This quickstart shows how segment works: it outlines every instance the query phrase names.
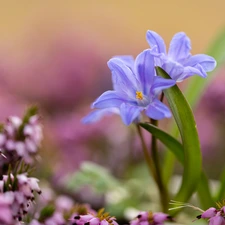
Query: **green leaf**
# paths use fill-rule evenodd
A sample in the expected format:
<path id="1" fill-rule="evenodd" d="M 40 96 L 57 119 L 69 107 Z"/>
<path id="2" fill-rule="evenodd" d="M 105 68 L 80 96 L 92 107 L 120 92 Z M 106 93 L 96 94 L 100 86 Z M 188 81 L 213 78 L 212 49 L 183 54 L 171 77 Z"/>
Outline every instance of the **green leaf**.
<path id="1" fill-rule="evenodd" d="M 163 91 L 167 99 L 172 112 L 179 130 L 181 136 L 184 152 L 184 169 L 181 187 L 180 188 L 175 198 L 177 200 L 183 202 L 187 202 L 188 200 L 196 189 L 202 170 L 202 160 L 199 140 L 195 122 L 192 111 L 188 103 L 179 88 L 176 85 L 172 87 Z M 169 75 L 165 71 L 159 67 L 156 67 L 157 74 L 167 79 L 170 79 Z"/>
<path id="2" fill-rule="evenodd" d="M 218 192 L 215 197 L 216 202 L 217 201 L 221 201 L 225 199 L 225 190 L 224 192 L 225 188 L 225 169 L 224 169 L 221 175 L 220 180 L 220 186 Z"/>
<path id="3" fill-rule="evenodd" d="M 140 126 L 147 130 L 148 131 L 164 144 L 176 157 L 180 162 L 183 166 L 184 164 L 184 153 L 182 144 L 173 137 L 167 133 L 156 127 L 150 124 L 144 123 L 140 123 Z M 214 205 L 214 201 L 211 195 L 211 193 L 209 185 L 208 180 L 204 172 L 202 172 L 200 181 L 199 182 L 197 192 L 198 190 L 198 196 L 202 206 L 206 208 L 208 208 Z M 222 180 L 224 181 L 221 190 L 224 190 L 225 185 L 225 172 Z M 220 197 L 216 200 L 221 200 L 222 198 Z M 224 193 L 224 191 L 219 192 Z"/>
<path id="4" fill-rule="evenodd" d="M 217 35 L 215 39 L 210 46 L 206 53 L 207 54 L 213 57 L 214 57 L 217 62 L 217 66 L 215 70 L 209 73 L 206 79 L 204 79 L 201 77 L 197 76 L 191 77 L 192 78 L 187 80 L 188 83 L 185 89 L 184 94 L 187 100 L 192 108 L 195 108 L 197 104 L 202 96 L 204 92 L 204 91 L 210 83 L 216 76 L 218 74 L 217 71 L 224 63 L 225 61 L 225 28 L 223 28 L 223 30 Z M 172 155 L 170 151 L 167 151 L 165 156 L 163 172 L 163 179 L 165 183 L 168 183 L 173 172 L 175 159 L 173 153 Z M 178 133 L 176 125 L 174 124 L 171 128 L 170 132 L 174 137 L 178 137 Z M 224 185 L 225 187 L 225 182 Z"/>
<path id="5" fill-rule="evenodd" d="M 212 197 L 208 181 L 208 179 L 204 173 L 203 172 L 199 181 L 198 187 L 197 189 L 198 197 L 202 206 L 202 207 L 206 208 L 206 209 L 214 206 L 215 204 L 215 203 Z"/>
<path id="6" fill-rule="evenodd" d="M 43 222 L 47 219 L 51 217 L 55 211 L 55 207 L 51 204 L 46 206 L 41 210 L 39 218 L 39 222 Z"/>
<path id="7" fill-rule="evenodd" d="M 84 186 L 88 185 L 97 193 L 103 193 L 114 188 L 115 187 L 119 185 L 119 181 L 111 175 L 109 171 L 105 168 L 92 162 L 87 161 L 82 163 L 80 170 L 76 171 L 74 174 L 67 176 L 67 177 L 65 182 L 69 190 L 78 190 Z"/>
<path id="8" fill-rule="evenodd" d="M 155 126 L 151 124 L 144 123 L 140 123 L 140 126 L 147 130 L 149 132 L 158 139 L 167 147 L 171 150 L 171 151 L 182 164 L 184 163 L 184 158 L 183 147 L 181 143 L 176 139 L 167 133 Z"/>

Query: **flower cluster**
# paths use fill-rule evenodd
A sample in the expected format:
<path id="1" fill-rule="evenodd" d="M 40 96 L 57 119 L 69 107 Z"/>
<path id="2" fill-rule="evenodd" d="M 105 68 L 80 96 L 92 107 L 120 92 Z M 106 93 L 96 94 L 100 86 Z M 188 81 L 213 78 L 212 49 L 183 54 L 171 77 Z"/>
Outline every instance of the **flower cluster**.
<path id="1" fill-rule="evenodd" d="M 217 209 L 213 207 L 211 207 L 202 213 L 202 214 L 196 217 L 199 219 L 203 218 L 204 219 L 208 219 L 209 221 L 209 225 L 224 225 L 225 223 L 225 206 L 223 206 L 219 209 Z"/>
<path id="2" fill-rule="evenodd" d="M 33 162 L 33 156 L 36 154 L 42 140 L 42 127 L 39 121 L 40 120 L 38 115 L 25 115 L 24 119 L 14 116 L 8 118 L 5 125 L 2 125 L 0 132 L 0 148 L 2 155 L 7 159 L 1 161 L 1 163 L 6 163 L 18 160 L 19 158 L 23 159 L 25 163 L 30 164 Z"/>
<path id="3" fill-rule="evenodd" d="M 118 225 L 115 218 L 110 216 L 109 213 L 105 212 L 104 213 L 104 209 L 100 209 L 97 214 L 89 213 L 88 213 L 85 215 L 78 215 L 74 216 L 73 220 L 73 224 L 82 225 L 114 225 Z"/>
<path id="4" fill-rule="evenodd" d="M 165 221 L 172 221 L 172 217 L 167 214 L 161 212 L 151 213 L 153 212 L 142 211 L 144 212 L 140 212 L 138 216 L 133 220 L 130 223 L 130 225 L 163 225 Z"/>
<path id="5" fill-rule="evenodd" d="M 35 198 L 34 196 L 34 192 L 41 194 L 41 191 L 38 184 L 38 179 L 32 177 L 28 177 L 27 174 L 23 173 L 24 174 L 19 174 L 15 176 L 13 174 L 7 175 L 3 175 L 3 179 L 1 180 L 0 181 L 0 203 L 1 209 L 0 218 L 0 222 L 4 224 L 9 225 L 15 224 L 22 220 L 23 216 L 26 215 L 32 202 L 33 202 Z"/>
<path id="6" fill-rule="evenodd" d="M 140 53 L 134 61 L 133 56 L 118 56 L 113 58 L 108 61 L 108 66 L 112 74 L 113 89 L 105 92 L 92 104 L 92 108 L 97 109 L 83 119 L 84 124 L 97 121 L 106 115 L 109 115 L 115 113 L 120 115 L 125 125 L 129 125 L 132 123 L 139 122 L 142 110 L 150 118 L 157 120 L 170 117 L 171 114 L 167 106 L 160 101 L 159 98 L 160 93 L 164 90 L 187 78 L 196 74 L 203 77 L 207 76 L 206 72 L 212 71 L 216 65 L 216 61 L 208 55 L 200 54 L 192 56 L 190 53 L 191 47 L 190 39 L 182 32 L 175 34 L 170 44 L 168 55 L 166 52 L 166 47 L 162 37 L 153 31 L 147 31 L 147 40 L 151 48 Z M 167 72 L 171 79 L 165 79 L 157 75 L 156 72 L 155 67 L 160 67 Z"/>

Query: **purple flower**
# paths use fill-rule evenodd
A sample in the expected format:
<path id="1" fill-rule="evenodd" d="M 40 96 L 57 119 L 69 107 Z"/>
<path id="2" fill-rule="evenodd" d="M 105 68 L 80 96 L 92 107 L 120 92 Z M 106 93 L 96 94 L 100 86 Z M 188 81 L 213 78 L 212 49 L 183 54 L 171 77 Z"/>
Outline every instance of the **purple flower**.
<path id="1" fill-rule="evenodd" d="M 78 225 L 118 225 L 115 218 L 110 216 L 109 213 L 105 212 L 104 213 L 104 209 L 100 209 L 97 214 L 98 215 L 91 214 L 89 213 L 85 215 L 77 215 L 73 217 L 72 222 L 73 222 Z"/>
<path id="2" fill-rule="evenodd" d="M 42 132 L 42 126 L 40 122 L 40 119 L 38 115 L 32 115 L 25 124 L 22 119 L 18 117 L 14 116 L 9 117 L 4 127 L 0 132 L 0 145 L 1 153 L 5 156 L 6 160 L 1 160 L 0 165 L 3 164 L 11 163 L 15 161 L 19 158 L 21 158 L 28 164 L 33 164 L 33 156 L 36 155 L 41 143 L 43 137 Z"/>
<path id="3" fill-rule="evenodd" d="M 2 205 L 4 206 L 5 214 L 9 209 L 13 220 L 17 221 L 21 221 L 23 216 L 27 214 L 30 208 L 30 205 L 34 202 L 35 196 L 34 197 L 34 192 L 41 193 L 41 191 L 38 184 L 38 179 L 31 177 L 27 177 L 27 176 L 26 172 L 22 174 L 17 174 L 16 177 L 12 174 L 8 175 L 3 175 L 3 179 L 1 180 L 0 181 L 0 206 Z M 7 204 L 1 202 L 1 200 L 3 200 L 6 199 Z M 2 219 L 3 220 L 0 215 L 0 223 Z M 15 223 L 17 222 L 13 223 L 11 224 L 17 224 Z"/>
<path id="4" fill-rule="evenodd" d="M 203 213 L 201 214 L 201 218 L 210 218 L 216 215 L 217 213 L 217 212 L 216 208 L 212 207 L 208 209 Z"/>
<path id="5" fill-rule="evenodd" d="M 208 222 L 209 220 L 209 225 L 225 225 L 225 219 L 224 215 L 225 217 L 224 211 L 225 207 L 224 206 L 219 209 L 215 209 L 217 208 L 212 207 L 203 212 L 201 215 L 197 216 L 197 219 L 201 219 L 201 218 L 205 219 L 209 219 Z"/>
<path id="6" fill-rule="evenodd" d="M 10 205 L 11 207 L 12 199 L 10 198 L 11 197 L 2 193 L 0 193 L 0 224 L 13 224 L 14 221 Z"/>
<path id="7" fill-rule="evenodd" d="M 217 215 L 213 217 L 211 217 L 209 221 L 209 225 L 225 225 L 225 218 L 219 213 L 221 212 L 217 213 Z"/>
<path id="8" fill-rule="evenodd" d="M 170 43 L 170 46 L 167 54 L 166 47 L 164 42 L 161 36 L 155 32 L 149 30 L 146 35 L 147 41 L 151 48 L 151 53 L 155 58 L 155 65 L 160 67 L 164 69 L 171 77 L 173 79 L 179 82 L 191 76 L 195 75 L 195 74 L 205 78 L 207 76 L 206 72 L 212 71 L 216 66 L 216 62 L 214 58 L 210 56 L 203 54 L 191 55 L 190 51 L 191 49 L 191 44 L 190 40 L 184 32 L 180 32 L 174 35 Z"/>
<path id="9" fill-rule="evenodd" d="M 112 79 L 114 90 L 107 91 L 102 94 L 92 105 L 93 108 L 100 109 L 118 108 L 122 119 L 125 124 L 129 125 L 133 122 L 137 121 L 140 117 L 140 113 L 144 110 L 147 116 L 156 120 L 171 116 L 169 109 L 163 103 L 158 100 L 158 96 L 161 91 L 174 85 L 175 81 L 168 79 L 164 79 L 158 76 L 156 76 L 153 57 L 150 50 L 146 50 L 139 54 L 132 64 L 132 60 L 128 60 L 124 58 L 113 58 L 109 60 L 108 65 L 112 73 Z"/>
<path id="10" fill-rule="evenodd" d="M 143 211 L 145 212 L 140 212 L 138 216 L 133 220 L 130 223 L 130 225 L 163 225 L 165 221 L 172 221 L 172 217 L 167 214 L 160 212 L 153 213 L 151 212 Z"/>
<path id="11" fill-rule="evenodd" d="M 93 111 L 85 117 L 82 120 L 83 123 L 86 124 L 97 122 L 103 118 L 105 116 L 109 116 L 113 114 L 120 114 L 120 112 L 118 108 L 114 107 L 111 108 L 99 109 Z"/>

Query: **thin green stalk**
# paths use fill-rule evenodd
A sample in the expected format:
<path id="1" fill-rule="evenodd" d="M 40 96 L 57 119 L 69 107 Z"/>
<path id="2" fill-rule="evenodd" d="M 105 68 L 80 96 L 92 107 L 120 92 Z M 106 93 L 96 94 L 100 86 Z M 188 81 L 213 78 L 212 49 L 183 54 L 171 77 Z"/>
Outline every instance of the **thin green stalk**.
<path id="1" fill-rule="evenodd" d="M 157 182 L 157 178 L 155 169 L 153 163 L 152 159 L 149 154 L 148 151 L 148 149 L 144 140 L 144 139 L 141 129 L 140 125 L 138 123 L 137 128 L 138 132 L 141 142 L 144 155 L 148 168 L 150 173 L 153 177 L 156 182 Z"/>
<path id="2" fill-rule="evenodd" d="M 167 212 L 168 210 L 168 201 L 169 201 L 167 188 L 166 187 L 163 182 L 162 177 L 161 169 L 160 167 L 158 151 L 157 143 L 157 139 L 153 134 L 152 136 L 152 141 L 151 150 L 153 161 L 155 168 L 157 179 L 157 185 L 159 190 L 161 203 L 162 204 L 162 208 L 164 212 Z M 153 119 L 151 119 L 151 124 L 155 126 L 159 125 L 158 124 L 158 121 Z"/>
<path id="3" fill-rule="evenodd" d="M 157 171 L 153 161 L 148 151 L 148 149 L 143 136 L 140 125 L 137 125 L 137 127 L 138 133 L 140 137 L 145 158 L 150 173 L 153 177 L 158 187 L 160 195 L 160 199 L 162 208 L 164 212 L 167 212 L 168 208 L 168 196 L 166 191 L 162 182 L 160 170 Z M 156 146 L 156 140 L 153 136 L 152 140 L 155 139 L 152 143 L 153 148 L 157 150 Z M 155 157 L 158 158 L 158 156 Z M 157 153 L 156 154 L 157 156 Z"/>
<path id="4" fill-rule="evenodd" d="M 211 207 L 215 205 L 214 199 L 213 199 L 209 184 L 209 181 L 205 173 L 203 172 L 202 171 L 201 177 L 199 181 L 199 182 L 197 190 L 198 197 L 203 208 L 204 207 L 206 209 Z"/>

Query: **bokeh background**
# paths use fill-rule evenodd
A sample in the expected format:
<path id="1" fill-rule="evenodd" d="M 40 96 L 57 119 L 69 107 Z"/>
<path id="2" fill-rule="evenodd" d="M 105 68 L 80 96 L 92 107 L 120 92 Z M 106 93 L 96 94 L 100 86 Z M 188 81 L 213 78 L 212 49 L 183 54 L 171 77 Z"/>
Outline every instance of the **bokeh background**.
<path id="1" fill-rule="evenodd" d="M 139 148 L 139 142 L 132 127 L 126 128 L 117 116 L 106 118 L 97 124 L 89 125 L 84 125 L 79 121 L 90 111 L 89 106 L 102 92 L 111 88 L 111 75 L 106 62 L 114 55 L 136 55 L 148 47 L 145 37 L 147 29 L 154 30 L 160 34 L 168 45 L 172 37 L 176 32 L 185 31 L 192 41 L 193 54 L 206 52 L 210 44 L 225 25 L 225 18 L 224 14 L 225 2 L 221 0 L 190 0 L 186 1 L 174 0 L 169 1 L 133 0 L 74 0 L 60 1 L 54 0 L 22 1 L 0 1 L 0 119 L 4 120 L 8 115 L 22 115 L 27 105 L 35 103 L 40 106 L 45 135 L 44 146 L 41 152 L 42 158 L 41 162 L 40 175 L 47 178 L 51 176 L 56 183 L 64 176 L 77 170 L 83 160 L 92 160 L 108 168 L 118 177 L 124 177 L 131 165 L 135 165 L 143 160 Z M 195 110 L 196 118 L 199 130 L 204 160 L 204 165 L 209 175 L 213 178 L 218 178 L 224 163 L 225 149 L 225 99 L 225 69 L 221 68 L 216 77 L 207 88 Z M 169 123 L 168 119 L 164 125 Z"/>

